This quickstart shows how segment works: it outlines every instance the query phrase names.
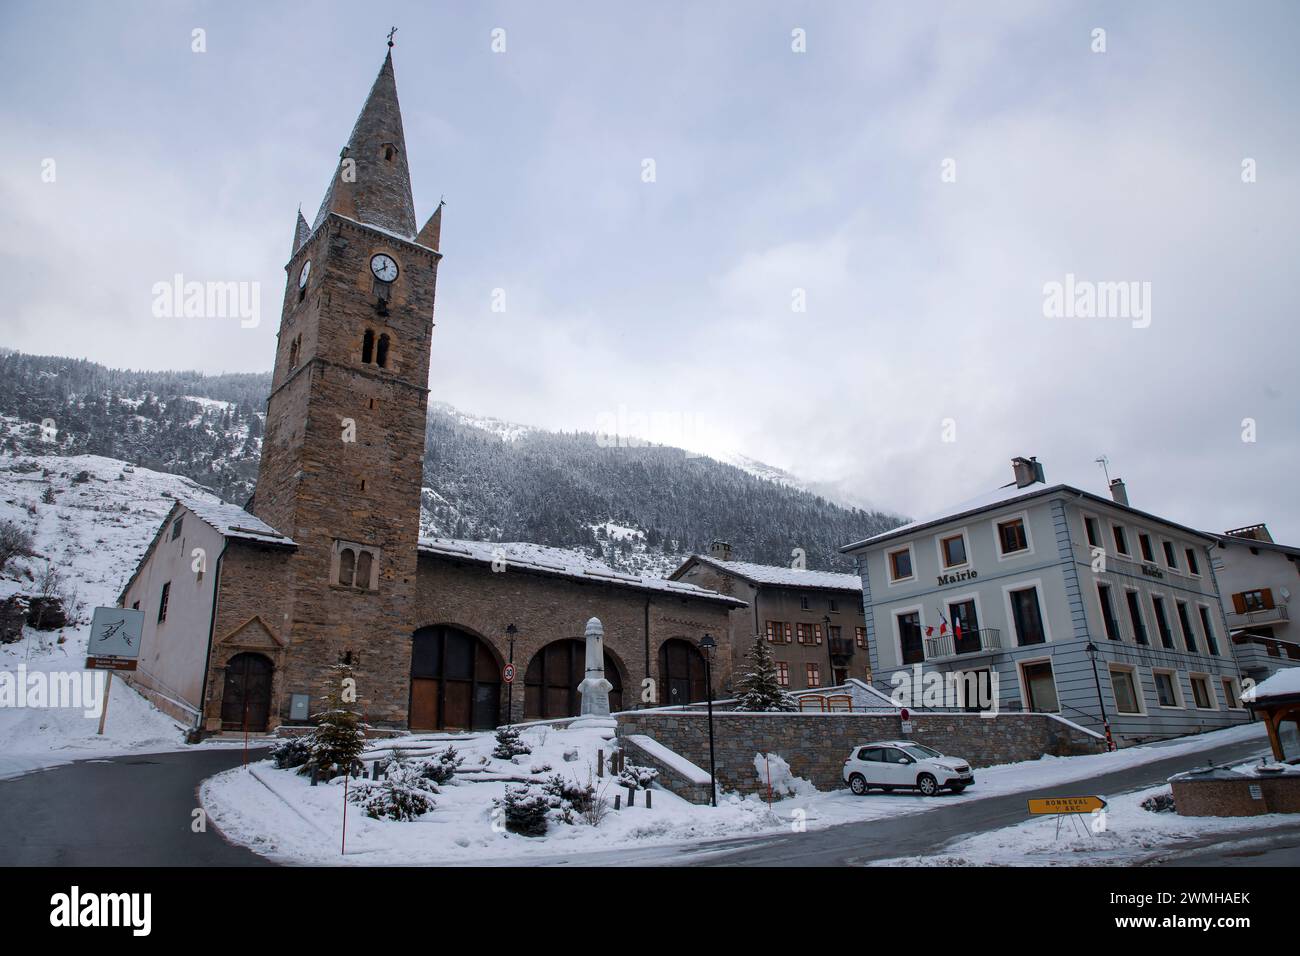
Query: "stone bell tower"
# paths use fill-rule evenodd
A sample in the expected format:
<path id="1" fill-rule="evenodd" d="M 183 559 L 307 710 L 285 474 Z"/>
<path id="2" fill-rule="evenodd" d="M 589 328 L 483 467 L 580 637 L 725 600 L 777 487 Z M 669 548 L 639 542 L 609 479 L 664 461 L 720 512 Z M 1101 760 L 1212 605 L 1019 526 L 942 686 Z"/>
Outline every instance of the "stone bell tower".
<path id="1" fill-rule="evenodd" d="M 287 277 L 258 481 L 251 511 L 298 544 L 288 573 L 290 610 L 273 626 L 286 647 L 284 672 L 276 675 L 278 701 L 303 692 L 318 700 L 330 666 L 349 654 L 357 681 L 357 697 L 372 724 L 405 726 L 415 599 L 417 545 L 426 426 L 427 390 L 442 205 L 418 231 L 390 48 L 347 142 L 314 222 L 309 226 L 299 211 Z"/>

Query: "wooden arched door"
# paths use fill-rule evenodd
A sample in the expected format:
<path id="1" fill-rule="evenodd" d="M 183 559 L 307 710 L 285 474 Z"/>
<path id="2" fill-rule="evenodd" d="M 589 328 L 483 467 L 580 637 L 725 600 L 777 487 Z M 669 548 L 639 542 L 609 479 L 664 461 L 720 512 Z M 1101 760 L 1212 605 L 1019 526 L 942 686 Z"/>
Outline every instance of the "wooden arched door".
<path id="1" fill-rule="evenodd" d="M 666 641 L 661 646 L 659 656 L 659 701 L 661 705 L 670 706 L 704 701 L 706 697 L 705 662 L 701 651 L 692 643 L 684 639 L 674 638 Z"/>
<path id="2" fill-rule="evenodd" d="M 581 710 L 581 697 L 577 688 L 585 676 L 585 642 L 577 639 L 560 639 L 545 646 L 534 655 L 525 673 L 525 702 L 524 719 L 529 720 L 578 716 Z M 621 677 L 609 652 L 604 653 L 605 678 L 613 686 L 608 695 L 611 714 L 622 709 L 622 689 Z"/>
<path id="3" fill-rule="evenodd" d="M 440 625 L 419 629 L 413 636 L 410 703 L 408 723 L 411 730 L 474 729 L 493 729 L 500 723 L 501 705 L 501 664 L 493 650 L 477 636 L 451 626 Z"/>
<path id="4" fill-rule="evenodd" d="M 223 730 L 262 732 L 267 731 L 270 714 L 273 673 L 273 663 L 261 654 L 247 652 L 235 655 L 227 662 L 223 692 L 221 717 Z"/>

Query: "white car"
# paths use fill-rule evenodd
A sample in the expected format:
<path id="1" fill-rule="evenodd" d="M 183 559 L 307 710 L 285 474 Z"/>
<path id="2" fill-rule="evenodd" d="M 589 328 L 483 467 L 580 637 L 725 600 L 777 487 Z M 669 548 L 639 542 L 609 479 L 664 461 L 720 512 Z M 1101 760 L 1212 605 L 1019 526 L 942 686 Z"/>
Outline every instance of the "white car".
<path id="1" fill-rule="evenodd" d="M 855 795 L 865 795 L 873 786 L 887 792 L 896 789 L 916 789 L 926 796 L 933 796 L 944 788 L 958 794 L 974 782 L 974 775 L 968 761 L 944 755 L 929 747 L 910 741 L 881 741 L 855 747 L 844 763 L 842 776 Z"/>

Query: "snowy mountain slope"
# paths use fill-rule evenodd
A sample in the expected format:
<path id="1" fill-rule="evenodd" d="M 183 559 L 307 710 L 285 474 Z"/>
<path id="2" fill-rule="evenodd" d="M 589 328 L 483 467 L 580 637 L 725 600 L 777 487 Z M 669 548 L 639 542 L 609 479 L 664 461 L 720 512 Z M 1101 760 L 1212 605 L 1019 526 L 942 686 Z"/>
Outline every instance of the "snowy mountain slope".
<path id="1" fill-rule="evenodd" d="M 13 559 L 0 577 L 0 601 L 14 594 L 39 594 L 51 587 L 61 593 L 71 621 L 61 631 L 39 631 L 27 626 L 22 641 L 0 645 L 0 670 L 14 676 L 82 671 L 91 615 L 95 606 L 111 606 L 178 495 L 216 501 L 216 497 L 185 477 L 150 471 L 98 456 L 16 456 L 0 454 L 0 521 L 11 521 L 33 532 L 33 555 Z M 77 708 L 0 705 L 0 777 L 77 757 L 133 750 L 170 749 L 182 744 L 182 732 L 179 726 L 121 682 L 114 680 L 105 737 L 97 735 L 98 719 Z M 51 567 L 61 580 L 48 580 Z M 44 501 L 47 489 L 53 494 L 54 502 Z"/>
<path id="2" fill-rule="evenodd" d="M 715 537 L 730 541 L 741 559 L 784 564 L 794 548 L 802 548 L 812 569 L 850 570 L 836 548 L 895 526 L 900 518 L 851 506 L 788 473 L 743 456 L 729 463 L 665 446 L 608 447 L 593 434 L 552 432 L 500 419 L 469 414 L 437 401 L 428 410 L 420 534 L 432 537 L 523 541 L 581 550 L 623 571 L 667 573 L 687 554 L 704 550 Z M 0 352 L 0 448 L 14 454 L 96 454 L 188 477 L 228 501 L 243 505 L 253 491 L 258 468 L 269 374 L 205 376 L 194 372 L 128 372 L 73 359 Z M 615 525 L 628 533 L 610 534 Z"/>

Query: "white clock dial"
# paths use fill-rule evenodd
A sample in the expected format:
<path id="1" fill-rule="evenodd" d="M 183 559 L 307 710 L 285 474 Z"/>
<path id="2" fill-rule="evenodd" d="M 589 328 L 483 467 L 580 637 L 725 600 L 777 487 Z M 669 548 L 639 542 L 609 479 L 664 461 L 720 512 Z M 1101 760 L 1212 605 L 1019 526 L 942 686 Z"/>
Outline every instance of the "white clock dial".
<path id="1" fill-rule="evenodd" d="M 311 261 L 309 260 L 304 263 L 300 273 L 298 281 L 298 286 L 300 289 L 305 288 L 308 281 L 311 267 Z"/>
<path id="2" fill-rule="evenodd" d="M 371 258 L 371 269 L 376 278 L 385 282 L 391 282 L 395 280 L 399 271 L 397 263 L 389 256 L 384 254 L 377 254 Z"/>

